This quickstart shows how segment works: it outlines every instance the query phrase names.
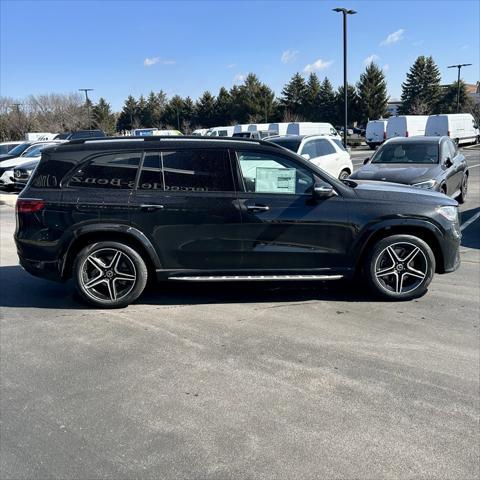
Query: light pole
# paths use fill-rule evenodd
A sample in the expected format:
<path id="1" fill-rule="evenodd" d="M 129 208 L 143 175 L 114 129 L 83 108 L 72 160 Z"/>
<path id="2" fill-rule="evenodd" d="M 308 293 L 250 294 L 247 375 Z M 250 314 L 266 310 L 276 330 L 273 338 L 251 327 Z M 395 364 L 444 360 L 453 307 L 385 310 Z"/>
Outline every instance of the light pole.
<path id="1" fill-rule="evenodd" d="M 446 67 L 449 68 L 456 68 L 458 69 L 457 88 L 457 113 L 459 113 L 460 92 L 460 74 L 461 68 L 466 66 L 470 66 L 473 64 L 456 64 L 458 65 L 453 65 Z"/>
<path id="2" fill-rule="evenodd" d="M 347 15 L 352 15 L 358 13 L 355 11 L 350 9 L 342 8 L 336 8 L 332 10 L 343 14 L 343 46 L 344 68 L 344 145 L 347 149 L 347 135 L 348 113 L 348 107 L 347 103 L 348 95 L 347 72 Z"/>
<path id="3" fill-rule="evenodd" d="M 91 123 L 90 108 L 90 104 L 88 96 L 88 92 L 91 91 L 95 90 L 91 88 L 82 88 L 77 90 L 85 92 L 86 101 L 87 107 L 88 117 L 88 121 L 89 131 L 91 128 Z"/>

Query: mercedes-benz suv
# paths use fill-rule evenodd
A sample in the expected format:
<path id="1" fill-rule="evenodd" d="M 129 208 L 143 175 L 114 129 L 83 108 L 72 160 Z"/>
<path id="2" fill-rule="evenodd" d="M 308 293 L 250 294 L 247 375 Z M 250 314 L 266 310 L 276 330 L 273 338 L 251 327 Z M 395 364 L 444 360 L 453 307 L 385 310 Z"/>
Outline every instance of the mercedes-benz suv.
<path id="1" fill-rule="evenodd" d="M 459 266 L 460 229 L 456 202 L 441 193 L 388 183 L 336 179 L 293 152 L 266 141 L 227 138 L 171 137 L 145 137 L 136 139 L 119 138 L 72 141 L 44 150 L 39 164 L 17 202 L 17 225 L 15 238 L 21 265 L 32 274 L 55 280 L 65 280 L 71 277 L 80 296 L 96 307 L 122 307 L 136 300 L 141 294 L 149 277 L 187 282 L 312 280 L 327 281 L 353 277 L 357 273 L 362 273 L 375 293 L 391 300 L 409 299 L 425 294 L 434 274 L 451 272 Z"/>

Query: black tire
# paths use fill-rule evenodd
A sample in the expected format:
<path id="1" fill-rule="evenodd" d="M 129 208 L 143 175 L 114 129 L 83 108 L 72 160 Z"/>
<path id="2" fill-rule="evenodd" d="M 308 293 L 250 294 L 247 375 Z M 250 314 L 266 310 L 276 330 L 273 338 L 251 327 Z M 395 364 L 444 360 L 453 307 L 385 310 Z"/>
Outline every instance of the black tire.
<path id="1" fill-rule="evenodd" d="M 367 256 L 364 269 L 365 274 L 371 289 L 376 295 L 386 299 L 399 301 L 417 298 L 425 294 L 432 279 L 436 268 L 434 255 L 428 244 L 423 240 L 414 236 L 401 234 L 383 238 L 374 245 L 372 250 Z"/>
<path id="2" fill-rule="evenodd" d="M 461 204 L 465 203 L 465 202 L 467 198 L 468 188 L 468 175 L 464 173 L 462 180 L 462 181 L 460 189 L 460 193 L 456 198 L 457 202 Z"/>
<path id="3" fill-rule="evenodd" d="M 341 180 L 345 179 L 349 177 L 350 173 L 348 170 L 345 169 L 341 171 L 338 178 Z"/>
<path id="4" fill-rule="evenodd" d="M 368 146 L 370 150 L 374 150 L 376 149 L 376 145 L 374 144 L 367 143 Z"/>
<path id="5" fill-rule="evenodd" d="M 131 247 L 122 243 L 111 241 L 90 243 L 80 251 L 75 260 L 73 267 L 73 279 L 77 292 L 82 300 L 98 308 L 122 308 L 136 300 L 144 290 L 148 277 L 147 267 L 141 255 Z"/>

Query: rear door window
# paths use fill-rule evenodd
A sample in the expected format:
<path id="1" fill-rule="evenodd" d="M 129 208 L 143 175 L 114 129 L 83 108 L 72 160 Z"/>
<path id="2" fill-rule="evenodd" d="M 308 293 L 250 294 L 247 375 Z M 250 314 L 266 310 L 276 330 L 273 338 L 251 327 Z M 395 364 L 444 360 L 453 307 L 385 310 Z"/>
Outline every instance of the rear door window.
<path id="1" fill-rule="evenodd" d="M 323 156 L 336 153 L 335 152 L 335 148 L 330 144 L 328 140 L 320 139 L 321 140 L 316 140 L 317 148 L 317 156 Z"/>
<path id="2" fill-rule="evenodd" d="M 142 153 L 136 152 L 134 153 L 112 153 L 98 156 L 83 164 L 80 167 L 72 176 L 69 182 L 69 186 L 85 188 L 127 189 L 132 190 L 135 186 L 135 181 Z"/>

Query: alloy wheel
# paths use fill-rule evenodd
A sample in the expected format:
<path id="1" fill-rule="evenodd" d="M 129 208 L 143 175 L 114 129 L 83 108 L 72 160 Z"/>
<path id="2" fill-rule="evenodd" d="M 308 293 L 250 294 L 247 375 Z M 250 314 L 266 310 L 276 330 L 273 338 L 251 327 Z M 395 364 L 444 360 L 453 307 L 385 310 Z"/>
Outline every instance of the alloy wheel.
<path id="1" fill-rule="evenodd" d="M 135 266 L 131 258 L 125 253 L 120 250 L 113 248 L 103 248 L 91 253 L 84 261 L 81 266 L 80 282 L 86 294 L 95 300 L 116 302 L 121 300 L 129 294 L 135 286 L 137 278 L 137 274 Z"/>
<path id="2" fill-rule="evenodd" d="M 424 252 L 416 245 L 406 242 L 398 242 L 390 245 L 383 249 L 377 257 L 374 268 L 375 277 L 379 285 L 384 289 L 390 293 L 399 294 L 404 294 L 413 291 L 421 285 L 427 276 L 429 266 L 427 258 Z"/>

